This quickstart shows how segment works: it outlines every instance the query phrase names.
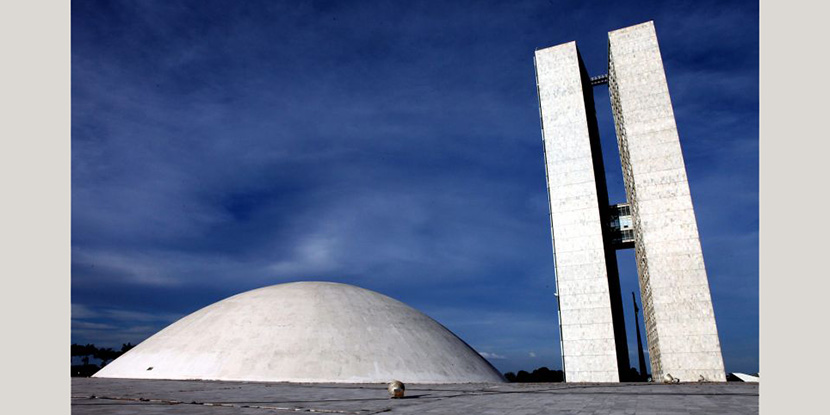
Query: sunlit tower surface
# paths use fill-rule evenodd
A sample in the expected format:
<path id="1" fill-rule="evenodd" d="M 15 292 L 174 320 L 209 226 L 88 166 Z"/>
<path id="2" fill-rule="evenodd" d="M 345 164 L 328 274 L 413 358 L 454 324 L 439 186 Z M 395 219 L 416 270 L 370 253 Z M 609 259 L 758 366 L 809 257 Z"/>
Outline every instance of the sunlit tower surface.
<path id="1" fill-rule="evenodd" d="M 616 382 L 627 379 L 629 364 L 616 250 L 634 248 L 651 366 L 655 380 L 668 374 L 683 381 L 725 381 L 720 345 L 686 172 L 656 33 L 652 21 L 608 33 L 608 74 L 590 78 L 574 41 L 535 51 L 535 62 L 548 189 L 563 365 L 566 382 Z M 627 198 L 626 202 L 613 205 L 609 204 L 593 96 L 593 86 L 608 84 Z"/>

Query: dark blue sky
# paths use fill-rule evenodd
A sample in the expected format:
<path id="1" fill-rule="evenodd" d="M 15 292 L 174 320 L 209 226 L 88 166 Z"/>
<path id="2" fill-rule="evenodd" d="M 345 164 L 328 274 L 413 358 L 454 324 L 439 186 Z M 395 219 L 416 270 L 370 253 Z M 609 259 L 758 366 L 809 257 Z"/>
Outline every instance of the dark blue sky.
<path id="1" fill-rule="evenodd" d="M 232 294 L 267 285 L 300 280 L 323 280 L 350 283 L 386 294 L 425 312 L 459 335 L 503 371 L 560 366 L 546 187 L 533 64 L 533 50 L 576 40 L 591 75 L 606 73 L 607 31 L 654 19 L 688 171 L 727 371 L 758 371 L 758 3 L 693 1 L 647 2 L 520 1 L 516 2 L 281 2 L 159 1 L 73 1 L 72 11 L 72 341 L 107 346 L 140 341 L 180 317 Z M 606 87 L 598 87 L 595 93 L 612 204 L 625 199 Z M 630 292 L 638 290 L 632 251 L 619 252 L 632 362 L 636 366 Z"/>

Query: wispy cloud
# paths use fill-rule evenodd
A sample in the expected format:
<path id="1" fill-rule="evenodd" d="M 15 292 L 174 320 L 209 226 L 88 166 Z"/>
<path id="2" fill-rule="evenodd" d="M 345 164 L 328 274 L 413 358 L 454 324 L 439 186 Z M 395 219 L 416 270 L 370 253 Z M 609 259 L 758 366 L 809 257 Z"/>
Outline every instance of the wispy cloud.
<path id="1" fill-rule="evenodd" d="M 73 342 L 82 343 L 94 343 L 100 347 L 118 347 L 122 344 L 129 342 L 137 344 L 167 325 L 179 319 L 182 315 L 164 312 L 148 312 L 118 309 L 90 307 L 84 304 L 72 303 L 72 319 L 71 323 Z"/>
<path id="2" fill-rule="evenodd" d="M 489 359 L 502 360 L 506 358 L 505 356 L 499 355 L 495 353 L 481 352 L 478 353 L 484 358 Z"/>
<path id="3" fill-rule="evenodd" d="M 81 321 L 77 321 L 73 320 L 72 323 L 72 330 L 75 331 L 105 330 L 111 330 L 117 328 L 114 326 L 109 324 L 95 323 Z"/>

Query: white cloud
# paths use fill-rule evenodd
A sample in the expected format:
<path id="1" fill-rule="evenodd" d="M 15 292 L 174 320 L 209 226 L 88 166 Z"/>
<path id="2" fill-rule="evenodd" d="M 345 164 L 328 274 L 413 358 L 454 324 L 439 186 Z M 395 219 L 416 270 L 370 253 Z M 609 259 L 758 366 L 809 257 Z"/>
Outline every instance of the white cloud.
<path id="1" fill-rule="evenodd" d="M 106 313 L 106 317 L 115 320 L 129 322 L 160 322 L 175 321 L 182 317 L 181 315 L 172 313 L 149 313 L 115 309 L 110 309 L 103 311 Z"/>
<path id="2" fill-rule="evenodd" d="M 112 330 L 117 328 L 113 325 L 98 323 L 88 322 L 73 320 L 72 323 L 72 329 L 75 330 L 83 329 L 90 330 Z"/>
<path id="3" fill-rule="evenodd" d="M 495 360 L 502 359 L 506 359 L 506 357 L 495 353 L 481 352 L 478 353 L 483 357 L 487 359 L 497 359 Z"/>
<path id="4" fill-rule="evenodd" d="M 90 250 L 79 248 L 74 248 L 73 261 L 108 270 L 118 274 L 121 278 L 137 283 L 156 286 L 172 286 L 177 285 L 178 281 L 170 276 L 165 270 L 171 267 L 165 266 L 167 261 L 147 254 L 135 253 L 124 253 L 112 251 L 96 250 Z"/>
<path id="5" fill-rule="evenodd" d="M 83 304 L 75 303 L 72 306 L 72 316 L 73 324 L 82 320 L 89 320 L 104 319 L 127 323 L 148 322 L 172 322 L 184 317 L 180 314 L 172 313 L 152 313 L 135 311 L 120 309 L 102 309 L 98 308 L 94 309 Z"/>
<path id="6" fill-rule="evenodd" d="M 529 357 L 534 358 L 537 356 L 535 352 L 531 351 L 530 353 L 529 351 Z"/>
<path id="7" fill-rule="evenodd" d="M 81 304 L 73 303 L 71 306 L 71 316 L 74 320 L 75 318 L 82 319 L 86 319 L 99 317 L 99 314 L 92 310 L 86 306 Z"/>
<path id="8" fill-rule="evenodd" d="M 268 266 L 269 271 L 280 276 L 290 276 L 312 274 L 316 274 L 328 272 L 336 268 L 337 261 L 333 253 L 341 251 L 339 241 L 338 235 L 316 235 L 306 238 L 297 246 L 296 250 L 290 260 L 281 261 Z"/>

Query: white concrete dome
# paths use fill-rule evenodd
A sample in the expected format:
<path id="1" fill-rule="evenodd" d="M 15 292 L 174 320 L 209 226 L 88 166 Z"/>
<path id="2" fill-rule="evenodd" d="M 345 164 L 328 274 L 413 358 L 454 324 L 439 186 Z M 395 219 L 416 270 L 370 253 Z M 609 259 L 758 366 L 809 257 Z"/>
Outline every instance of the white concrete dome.
<path id="1" fill-rule="evenodd" d="M 408 383 L 504 382 L 499 372 L 474 350 L 442 325 L 424 314 L 396 300 L 372 291 L 344 284 L 323 282 L 296 282 L 265 287 L 236 295 L 208 306 L 177 321 L 141 343 L 96 373 L 94 377 L 117 378 L 228 380 L 243 381 L 332 382 L 388 382 L 395 379 Z"/>

